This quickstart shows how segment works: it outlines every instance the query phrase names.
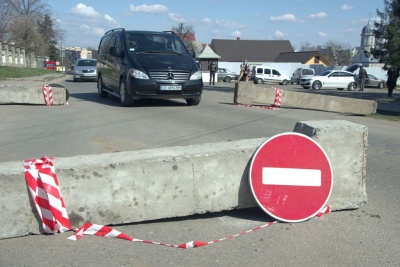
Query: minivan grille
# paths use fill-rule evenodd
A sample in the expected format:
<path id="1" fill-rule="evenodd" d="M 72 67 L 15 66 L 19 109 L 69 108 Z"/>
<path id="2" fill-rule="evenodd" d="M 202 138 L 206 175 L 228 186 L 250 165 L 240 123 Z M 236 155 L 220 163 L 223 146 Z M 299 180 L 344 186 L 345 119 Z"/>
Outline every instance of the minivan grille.
<path id="1" fill-rule="evenodd" d="M 176 72 L 170 71 L 172 72 L 167 72 L 163 71 L 165 72 L 151 72 L 149 73 L 151 78 L 155 80 L 188 80 L 189 78 L 189 73 L 187 72 Z"/>

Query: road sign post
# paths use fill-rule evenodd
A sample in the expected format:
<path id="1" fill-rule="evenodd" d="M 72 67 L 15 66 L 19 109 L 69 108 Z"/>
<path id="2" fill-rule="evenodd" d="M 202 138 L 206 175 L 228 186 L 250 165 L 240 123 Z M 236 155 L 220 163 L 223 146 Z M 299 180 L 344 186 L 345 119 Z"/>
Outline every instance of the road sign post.
<path id="1" fill-rule="evenodd" d="M 267 214 L 276 219 L 287 222 L 301 222 L 315 216 L 326 204 L 331 193 L 333 181 L 332 170 L 330 162 L 325 152 L 319 144 L 308 136 L 297 133 L 283 133 L 270 138 L 261 145 L 256 151 L 252 159 L 249 174 L 251 190 L 258 204 Z"/>

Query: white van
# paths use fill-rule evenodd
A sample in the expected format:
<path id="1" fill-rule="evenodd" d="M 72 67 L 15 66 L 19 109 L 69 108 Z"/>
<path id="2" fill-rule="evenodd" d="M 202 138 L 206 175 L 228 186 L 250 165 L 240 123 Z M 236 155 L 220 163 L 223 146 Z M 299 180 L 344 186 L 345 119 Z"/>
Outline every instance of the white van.
<path id="1" fill-rule="evenodd" d="M 315 73 L 314 69 L 308 68 L 297 68 L 292 75 L 291 80 L 291 84 L 295 83 L 299 85 L 300 83 L 300 79 L 304 77 L 305 76 L 314 76 L 315 74 Z"/>
<path id="2" fill-rule="evenodd" d="M 287 85 L 290 80 L 290 77 L 286 75 L 282 74 L 277 70 L 275 68 L 264 66 L 255 66 L 253 71 L 254 75 L 254 81 L 256 84 L 271 83 L 278 83 L 282 85 Z"/>

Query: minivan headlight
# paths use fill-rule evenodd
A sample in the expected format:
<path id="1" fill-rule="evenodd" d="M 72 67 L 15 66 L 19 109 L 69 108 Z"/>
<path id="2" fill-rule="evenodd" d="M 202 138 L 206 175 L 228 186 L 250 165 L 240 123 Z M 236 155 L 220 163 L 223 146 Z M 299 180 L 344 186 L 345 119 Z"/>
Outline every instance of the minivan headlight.
<path id="1" fill-rule="evenodd" d="M 141 71 L 136 69 L 131 68 L 130 70 L 129 68 L 129 76 L 139 79 L 149 79 L 148 75 Z"/>
<path id="2" fill-rule="evenodd" d="M 202 74 L 201 70 L 196 71 L 194 74 L 191 75 L 190 80 L 197 80 L 202 79 Z"/>

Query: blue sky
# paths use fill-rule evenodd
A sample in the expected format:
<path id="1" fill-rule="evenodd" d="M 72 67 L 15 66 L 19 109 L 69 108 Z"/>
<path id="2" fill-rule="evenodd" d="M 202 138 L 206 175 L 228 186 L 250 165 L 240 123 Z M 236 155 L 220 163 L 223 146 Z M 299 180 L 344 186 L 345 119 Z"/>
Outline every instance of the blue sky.
<path id="1" fill-rule="evenodd" d="M 243 40 L 274 40 L 278 39 L 289 40 L 295 49 L 300 47 L 302 43 L 308 42 L 314 45 L 322 45 L 326 42 L 331 40 L 343 43 L 355 47 L 360 45 L 360 36 L 362 28 L 367 24 L 370 17 L 372 21 L 377 18 L 376 10 L 384 11 L 383 0 L 330 0 L 326 1 L 316 0 L 283 0 L 279 1 L 263 0 L 244 1 L 210 0 L 197 1 L 187 0 L 161 0 L 149 1 L 141 0 L 137 1 L 129 0 L 101 1 L 97 0 L 65 1 L 52 0 L 48 2 L 61 28 L 66 32 L 64 46 L 73 46 L 97 48 L 100 39 L 104 32 L 114 28 L 121 27 L 132 30 L 154 30 L 158 31 L 171 30 L 172 26 L 176 26 L 181 22 L 194 26 L 197 40 L 203 43 L 211 43 L 211 39 L 235 39 L 239 37 Z"/>

